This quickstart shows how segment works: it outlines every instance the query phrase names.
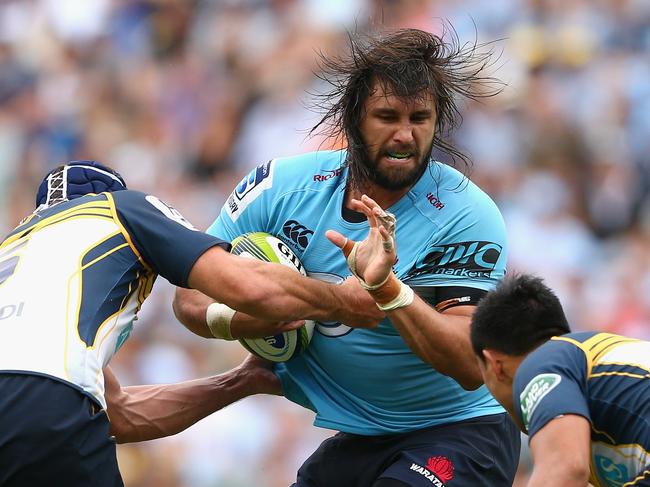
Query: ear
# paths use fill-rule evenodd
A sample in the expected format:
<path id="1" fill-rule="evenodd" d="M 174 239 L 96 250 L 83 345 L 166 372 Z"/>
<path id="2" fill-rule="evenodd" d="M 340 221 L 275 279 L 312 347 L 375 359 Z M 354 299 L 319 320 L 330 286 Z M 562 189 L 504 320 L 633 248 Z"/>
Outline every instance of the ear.
<path id="1" fill-rule="evenodd" d="M 494 374 L 498 381 L 503 382 L 508 380 L 509 378 L 505 368 L 506 356 L 501 352 L 495 350 L 489 349 L 483 349 L 482 352 L 486 365 L 491 368 Z"/>

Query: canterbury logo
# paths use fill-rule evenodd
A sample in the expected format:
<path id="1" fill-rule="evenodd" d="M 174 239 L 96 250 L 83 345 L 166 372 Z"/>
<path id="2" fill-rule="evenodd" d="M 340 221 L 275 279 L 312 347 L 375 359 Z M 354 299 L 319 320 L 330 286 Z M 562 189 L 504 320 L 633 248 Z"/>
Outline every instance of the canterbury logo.
<path id="1" fill-rule="evenodd" d="M 295 220 L 289 220 L 284 223 L 282 230 L 285 236 L 298 245 L 302 248 L 306 248 L 309 242 L 309 238 L 314 232 L 306 227 Z"/>

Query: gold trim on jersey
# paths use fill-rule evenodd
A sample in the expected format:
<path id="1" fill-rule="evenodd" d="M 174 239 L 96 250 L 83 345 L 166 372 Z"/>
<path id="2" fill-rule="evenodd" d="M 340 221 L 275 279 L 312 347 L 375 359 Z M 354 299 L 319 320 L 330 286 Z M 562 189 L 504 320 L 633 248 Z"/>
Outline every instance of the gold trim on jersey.
<path id="1" fill-rule="evenodd" d="M 112 219 L 111 206 L 108 201 L 94 200 L 93 201 L 75 206 L 66 210 L 58 212 L 36 223 L 18 231 L 14 235 L 10 235 L 7 239 L 0 244 L 0 249 L 31 233 L 36 232 L 46 227 L 72 218 L 97 217 Z"/>
<path id="2" fill-rule="evenodd" d="M 638 481 L 648 478 L 650 474 L 650 470 L 646 469 L 639 475 L 634 479 L 633 480 L 622 485 L 621 487 L 631 487 L 635 485 Z"/>
<path id="3" fill-rule="evenodd" d="M 90 245 L 80 254 L 77 271 L 71 274 L 68 280 L 67 287 L 66 310 L 66 334 L 64 350 L 64 370 L 68 379 L 70 380 L 68 362 L 68 350 L 70 327 L 70 323 L 67 321 L 70 315 L 70 290 L 72 280 L 77 279 L 78 283 L 77 309 L 75 315 L 75 322 L 74 326 L 77 339 L 89 348 L 81 338 L 79 334 L 80 311 L 82 306 L 83 282 L 83 270 L 98 261 L 110 254 L 129 245 L 127 243 L 123 243 L 111 249 L 84 265 L 82 264 L 83 260 L 88 253 L 110 239 L 122 233 L 118 230 L 107 235 L 101 240 Z"/>
<path id="4" fill-rule="evenodd" d="M 603 487 L 601 483 L 599 481 L 595 473 L 596 472 L 596 468 L 595 464 L 593 460 L 593 457 L 590 453 L 590 472 L 589 483 L 594 487 Z"/>
<path id="5" fill-rule="evenodd" d="M 646 379 L 650 378 L 650 374 L 643 375 L 626 372 L 609 371 L 611 372 L 603 372 L 591 374 L 590 378 L 602 377 L 607 376 L 622 376 L 639 379 Z M 608 363 L 601 363 L 600 365 L 611 365 Z"/>
<path id="6" fill-rule="evenodd" d="M 94 349 L 96 337 L 100 334 L 100 332 L 110 319 L 122 312 L 124 307 L 125 301 L 122 302 L 117 312 L 110 316 L 100 325 L 95 333 L 92 345 L 87 345 L 79 335 L 79 331 L 80 313 L 83 302 L 83 271 L 91 266 L 107 257 L 122 248 L 129 247 L 128 243 L 122 243 L 102 254 L 84 265 L 80 265 L 77 271 L 72 277 L 79 275 L 78 282 L 78 301 L 76 315 L 76 327 L 78 340 L 85 345 L 87 349 Z M 94 244 L 79 257 L 82 262 L 86 254 L 109 239 L 121 233 L 119 231 L 113 233 L 106 238 L 99 242 Z M 129 284 L 129 290 L 126 295 L 126 302 L 132 291 L 131 282 Z"/>
<path id="7" fill-rule="evenodd" d="M 141 263 L 145 268 L 151 272 L 153 272 L 153 270 L 149 265 L 143 258 L 139 251 L 133 243 L 131 237 L 129 233 L 122 223 L 122 222 L 117 213 L 115 203 L 113 196 L 109 193 L 105 193 L 105 195 L 110 204 L 110 207 L 114 221 L 118 225 L 122 232 L 127 242 Z"/>
<path id="8" fill-rule="evenodd" d="M 594 377 L 600 376 L 601 374 L 592 375 L 592 370 L 595 365 L 603 365 L 607 363 L 598 362 L 603 356 L 612 350 L 620 346 L 628 343 L 639 342 L 640 340 L 613 334 L 605 333 L 599 333 L 582 342 L 580 342 L 574 339 L 560 336 L 556 337 L 552 337 L 552 340 L 563 341 L 570 343 L 581 349 L 585 355 L 587 360 L 587 368 L 588 374 L 587 379 Z M 606 373 L 610 375 L 626 375 L 627 373 L 618 372 L 620 373 Z"/>
<path id="9" fill-rule="evenodd" d="M 145 270 L 145 272 L 138 271 L 136 278 L 137 282 L 135 290 L 137 294 L 136 298 L 137 302 L 136 308 L 133 316 L 137 316 L 144 302 L 152 290 L 155 279 L 155 275 Z M 96 336 L 100 334 L 99 332 L 109 320 L 113 320 L 114 327 L 118 320 L 114 318 L 123 312 L 134 294 L 132 284 L 130 282 L 128 291 L 118 311 L 106 319 L 98 329 Z M 96 374 L 95 383 L 96 388 L 103 378 L 103 373 L 100 368 Z M 99 350 L 103 345 L 104 341 L 110 336 L 110 330 L 105 333 L 97 347 Z M 86 349 L 91 349 L 95 348 L 95 342 L 94 344 Z"/>

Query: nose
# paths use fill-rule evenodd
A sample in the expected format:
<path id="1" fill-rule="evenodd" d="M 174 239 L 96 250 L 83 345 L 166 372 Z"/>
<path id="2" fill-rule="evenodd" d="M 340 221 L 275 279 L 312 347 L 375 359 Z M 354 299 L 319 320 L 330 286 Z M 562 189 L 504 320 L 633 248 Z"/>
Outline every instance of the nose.
<path id="1" fill-rule="evenodd" d="M 395 132 L 393 138 L 396 143 L 403 144 L 410 144 L 414 141 L 413 132 L 413 126 L 409 123 L 404 123 L 399 126 Z"/>

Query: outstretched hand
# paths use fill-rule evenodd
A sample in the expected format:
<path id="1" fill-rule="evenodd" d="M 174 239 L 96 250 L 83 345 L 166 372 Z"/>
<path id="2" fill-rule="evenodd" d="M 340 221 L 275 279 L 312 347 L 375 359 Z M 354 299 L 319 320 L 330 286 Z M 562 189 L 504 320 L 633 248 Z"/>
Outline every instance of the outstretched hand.
<path id="1" fill-rule="evenodd" d="M 351 270 L 369 286 L 376 286 L 382 284 L 390 275 L 392 266 L 396 259 L 396 248 L 394 236 L 395 226 L 394 216 L 386 212 L 372 199 L 364 194 L 360 200 L 352 199 L 351 204 L 352 208 L 366 215 L 370 228 L 369 233 L 365 240 L 358 242 L 350 240 L 338 232 L 331 230 L 326 231 L 327 238 L 335 245 L 340 248 L 346 257 Z"/>

